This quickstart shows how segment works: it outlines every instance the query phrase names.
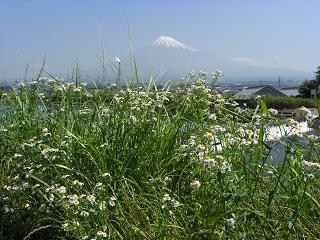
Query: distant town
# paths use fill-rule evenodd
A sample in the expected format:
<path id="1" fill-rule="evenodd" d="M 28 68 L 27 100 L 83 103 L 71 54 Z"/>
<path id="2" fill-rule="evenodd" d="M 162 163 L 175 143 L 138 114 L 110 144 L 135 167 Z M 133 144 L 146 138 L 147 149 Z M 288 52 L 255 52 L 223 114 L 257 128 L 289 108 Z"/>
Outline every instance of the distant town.
<path id="1" fill-rule="evenodd" d="M 219 82 L 215 85 L 214 89 L 219 92 L 229 92 L 230 95 L 234 95 L 244 90 L 248 89 L 257 88 L 261 88 L 265 86 L 271 86 L 274 88 L 279 90 L 285 94 L 286 96 L 295 97 L 299 95 L 298 88 L 302 81 L 291 80 L 281 81 L 281 78 L 279 77 L 278 81 L 252 81 L 237 83 L 232 82 L 230 83 L 219 83 Z"/>
<path id="2" fill-rule="evenodd" d="M 267 86 L 272 87 L 272 89 L 280 90 L 284 94 L 286 94 L 282 96 L 295 97 L 299 95 L 298 88 L 302 81 L 290 80 L 282 81 L 280 77 L 277 81 L 258 81 L 236 82 L 222 81 L 215 84 L 214 89 L 218 92 L 223 93 L 227 93 L 230 95 L 235 95 L 239 93 L 248 89 L 251 89 L 251 92 L 255 90 L 259 90 Z M 3 80 L 0 84 L 0 90 L 3 92 L 7 92 L 12 89 L 14 81 L 7 82 Z M 98 84 L 97 87 L 102 89 L 102 86 L 98 86 L 101 84 Z M 249 94 L 248 90 L 246 94 Z"/>

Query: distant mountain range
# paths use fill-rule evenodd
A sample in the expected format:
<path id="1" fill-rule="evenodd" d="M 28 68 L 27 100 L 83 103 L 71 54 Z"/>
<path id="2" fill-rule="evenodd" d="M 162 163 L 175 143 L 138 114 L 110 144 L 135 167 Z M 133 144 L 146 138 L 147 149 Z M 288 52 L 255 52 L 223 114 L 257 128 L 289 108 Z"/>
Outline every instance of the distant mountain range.
<path id="1" fill-rule="evenodd" d="M 231 60 L 224 59 L 203 51 L 200 51 L 177 40 L 172 37 L 166 36 L 160 36 L 142 49 L 134 52 L 135 57 L 140 77 L 147 81 L 151 76 L 155 79 L 162 80 L 176 80 L 184 76 L 188 72 L 192 70 L 198 71 L 203 69 L 209 73 L 219 69 L 223 71 L 224 75 L 220 82 L 231 83 L 277 81 L 280 76 L 282 82 L 300 82 L 306 79 L 312 79 L 314 76 L 312 72 L 307 72 L 277 68 L 248 65 L 237 63 Z M 132 74 L 132 57 L 128 56 L 120 59 L 118 58 L 112 59 L 107 67 L 107 72 L 108 78 L 113 80 L 118 78 L 117 67 L 121 64 L 121 80 L 127 80 Z M 81 71 L 82 79 L 95 80 L 98 75 L 101 80 L 102 68 L 97 68 L 90 71 Z M 57 76 L 70 79 L 71 74 L 61 74 Z M 13 81 L 8 79 L 7 84 Z M 110 65 L 114 66 L 112 72 Z M 90 78 L 83 76 L 92 76 Z"/>
<path id="2" fill-rule="evenodd" d="M 257 66 L 250 66 L 237 63 L 221 58 L 209 53 L 201 51 L 182 43 L 171 37 L 161 36 L 150 44 L 134 53 L 138 67 L 140 75 L 146 79 L 150 78 L 151 74 L 154 77 L 169 79 L 176 79 L 185 75 L 188 71 L 195 70 L 204 70 L 208 72 L 212 72 L 218 69 L 223 70 L 224 74 L 223 81 L 239 82 L 248 81 L 264 81 L 277 80 L 280 76 L 282 80 L 290 80 L 301 81 L 305 79 L 309 79 L 313 77 L 313 73 L 277 68 Z M 123 65 L 122 70 L 125 74 L 129 74 L 130 71 L 128 66 L 130 62 L 130 57 L 123 58 Z"/>

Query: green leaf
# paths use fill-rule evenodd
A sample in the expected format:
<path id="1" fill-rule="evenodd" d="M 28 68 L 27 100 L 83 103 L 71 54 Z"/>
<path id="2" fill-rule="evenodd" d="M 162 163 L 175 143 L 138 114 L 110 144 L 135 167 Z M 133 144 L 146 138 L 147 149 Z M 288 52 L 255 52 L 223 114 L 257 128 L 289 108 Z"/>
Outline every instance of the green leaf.
<path id="1" fill-rule="evenodd" d="M 267 109 L 267 105 L 266 105 L 265 101 L 261 100 L 260 103 L 261 110 L 262 114 L 267 114 L 268 113 Z"/>

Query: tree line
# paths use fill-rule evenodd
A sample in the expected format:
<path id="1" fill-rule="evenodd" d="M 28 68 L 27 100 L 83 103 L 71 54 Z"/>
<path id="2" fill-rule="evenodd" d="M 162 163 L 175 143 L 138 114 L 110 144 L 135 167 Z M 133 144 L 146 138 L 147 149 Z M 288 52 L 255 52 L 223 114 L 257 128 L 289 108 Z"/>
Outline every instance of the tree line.
<path id="1" fill-rule="evenodd" d="M 300 85 L 298 90 L 301 97 L 308 97 L 308 98 L 312 97 L 312 90 L 315 90 L 316 92 L 316 96 L 319 96 L 320 92 L 320 88 L 319 90 L 320 84 L 320 66 L 318 66 L 315 72 L 315 79 L 311 80 L 306 80 Z"/>

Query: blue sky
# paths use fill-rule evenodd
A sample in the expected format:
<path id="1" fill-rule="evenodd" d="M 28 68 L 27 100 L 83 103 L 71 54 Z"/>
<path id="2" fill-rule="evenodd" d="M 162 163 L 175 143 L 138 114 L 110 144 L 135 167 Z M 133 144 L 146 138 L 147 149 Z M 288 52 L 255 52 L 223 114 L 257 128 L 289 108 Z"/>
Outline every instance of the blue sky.
<path id="1" fill-rule="evenodd" d="M 55 74 L 69 71 L 75 63 L 79 62 L 81 68 L 85 70 L 93 69 L 98 66 L 97 56 L 101 54 L 100 39 L 104 40 L 107 57 L 112 60 L 116 56 L 123 57 L 128 55 L 128 21 L 130 26 L 134 49 L 141 49 L 161 35 L 171 36 L 180 41 L 197 49 L 211 53 L 229 60 L 249 65 L 256 65 L 286 68 L 296 70 L 313 71 L 320 62 L 320 33 L 319 29 L 320 17 L 319 13 L 320 5 L 320 0 L 270 0 L 266 1 L 254 0 L 160 0 L 113 1 L 103 0 L 57 0 L 53 1 L 27 0 L 0 0 L 0 79 L 23 77 L 26 62 L 39 66 L 45 53 L 47 54 L 47 63 L 49 71 Z M 102 33 L 101 38 L 97 26 L 97 22 L 101 24 Z"/>

